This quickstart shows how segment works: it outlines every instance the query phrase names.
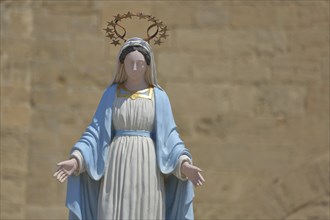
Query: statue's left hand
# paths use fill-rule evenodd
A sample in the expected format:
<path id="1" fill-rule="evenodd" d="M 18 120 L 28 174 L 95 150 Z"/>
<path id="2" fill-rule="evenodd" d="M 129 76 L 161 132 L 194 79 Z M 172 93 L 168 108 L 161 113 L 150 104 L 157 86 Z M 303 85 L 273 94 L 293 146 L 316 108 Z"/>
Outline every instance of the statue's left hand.
<path id="1" fill-rule="evenodd" d="M 181 169 L 182 174 L 186 176 L 194 185 L 195 187 L 197 186 L 201 186 L 205 181 L 202 175 L 201 174 L 202 170 L 199 168 L 195 166 L 190 164 L 190 163 L 186 161 L 187 162 L 183 162 Z"/>

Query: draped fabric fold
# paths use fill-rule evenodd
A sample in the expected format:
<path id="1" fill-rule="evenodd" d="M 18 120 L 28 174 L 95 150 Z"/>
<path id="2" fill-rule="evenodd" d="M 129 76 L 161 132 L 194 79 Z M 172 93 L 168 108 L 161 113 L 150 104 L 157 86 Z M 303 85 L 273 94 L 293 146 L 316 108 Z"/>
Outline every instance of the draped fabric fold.
<path id="1" fill-rule="evenodd" d="M 93 219 L 97 219 L 97 206 L 100 187 L 100 179 L 104 176 L 106 156 L 108 152 L 108 147 L 114 135 L 111 124 L 112 120 L 112 106 L 116 91 L 117 83 L 106 88 L 91 123 L 82 135 L 80 139 L 73 147 L 71 151 L 79 150 L 84 158 L 86 171 L 78 176 L 71 175 L 68 179 L 66 205 L 69 210 L 69 219 L 78 219 L 82 220 Z M 157 163 L 162 173 L 166 174 L 170 174 L 167 178 L 165 183 L 166 211 L 166 219 L 194 219 L 192 202 L 194 195 L 193 184 L 189 181 L 182 181 L 171 174 L 174 170 L 178 159 L 181 155 L 186 155 L 191 158 L 189 151 L 185 148 L 184 144 L 180 138 L 176 128 L 169 100 L 166 94 L 162 89 L 155 87 L 154 90 L 155 101 L 156 121 L 154 130 L 151 136 L 155 143 L 156 147 L 156 151 Z"/>

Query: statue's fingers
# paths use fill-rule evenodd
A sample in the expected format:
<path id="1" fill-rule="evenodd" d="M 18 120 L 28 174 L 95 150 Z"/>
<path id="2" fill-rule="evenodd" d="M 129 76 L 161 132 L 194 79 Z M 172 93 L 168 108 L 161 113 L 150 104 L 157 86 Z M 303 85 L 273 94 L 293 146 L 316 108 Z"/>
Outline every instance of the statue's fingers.
<path id="1" fill-rule="evenodd" d="M 56 172 L 56 174 L 57 180 L 59 178 L 63 171 L 62 170 L 58 170 L 60 171 Z"/>
<path id="2" fill-rule="evenodd" d="M 59 175 L 56 177 L 59 182 L 60 182 L 60 177 L 62 176 Z"/>
<path id="3" fill-rule="evenodd" d="M 62 176 L 61 177 L 59 180 L 62 184 L 63 183 L 66 176 L 66 175 Z"/>
<path id="4" fill-rule="evenodd" d="M 64 176 L 66 177 L 62 180 L 62 184 L 68 177 L 69 176 Z"/>
<path id="5" fill-rule="evenodd" d="M 59 170 L 55 171 L 53 175 L 54 177 L 57 176 L 57 175 L 59 171 L 57 171 Z"/>
<path id="6" fill-rule="evenodd" d="M 65 164 L 65 161 L 64 161 L 57 163 L 57 166 L 61 166 Z"/>
<path id="7" fill-rule="evenodd" d="M 201 174 L 198 172 L 197 173 L 195 179 L 199 186 L 203 185 L 203 184 L 205 181 Z"/>
<path id="8" fill-rule="evenodd" d="M 58 180 L 60 180 L 58 181 L 62 183 L 63 181 L 62 180 L 64 176 L 63 175 L 60 177 L 59 178 Z"/>
<path id="9" fill-rule="evenodd" d="M 57 179 L 60 180 L 61 178 L 64 174 L 65 173 L 61 170 L 57 176 Z"/>
<path id="10" fill-rule="evenodd" d="M 200 185 L 198 178 L 196 178 L 194 179 L 195 185 L 196 187 Z"/>
<path id="11" fill-rule="evenodd" d="M 202 175 L 198 172 L 198 175 L 202 182 L 205 182 L 205 180 Z"/>
<path id="12" fill-rule="evenodd" d="M 198 182 L 195 178 L 194 182 L 194 186 L 197 187 L 198 186 Z"/>
<path id="13" fill-rule="evenodd" d="M 59 178 L 60 181 L 64 176 L 68 175 L 63 171 L 60 177 Z"/>
<path id="14" fill-rule="evenodd" d="M 69 175 L 66 174 L 64 175 L 60 178 L 60 182 L 63 183 L 67 177 Z"/>
<path id="15" fill-rule="evenodd" d="M 62 169 L 60 166 L 56 171 L 53 176 L 57 176 L 60 172 Z"/>
<path id="16" fill-rule="evenodd" d="M 197 178 L 195 180 L 198 185 L 200 185 L 201 181 L 200 181 L 199 177 L 195 177 Z"/>

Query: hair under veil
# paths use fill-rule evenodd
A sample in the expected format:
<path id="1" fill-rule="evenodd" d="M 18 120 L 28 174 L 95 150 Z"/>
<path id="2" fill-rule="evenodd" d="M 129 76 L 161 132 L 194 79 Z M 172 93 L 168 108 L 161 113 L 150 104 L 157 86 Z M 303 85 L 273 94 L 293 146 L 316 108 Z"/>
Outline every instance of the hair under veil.
<path id="1" fill-rule="evenodd" d="M 150 64 L 147 69 L 145 75 L 145 80 L 147 84 L 152 85 L 161 89 L 163 89 L 158 85 L 157 80 L 157 72 L 154 57 L 154 55 L 151 47 L 147 42 L 140 38 L 135 37 L 127 40 L 121 48 L 118 54 L 116 66 L 115 73 L 110 83 L 110 85 L 114 84 L 115 83 L 122 83 L 126 81 L 127 77 L 124 66 L 125 65 L 120 62 L 119 58 L 124 49 L 130 46 L 138 46 L 142 47 L 149 53 L 150 57 Z"/>

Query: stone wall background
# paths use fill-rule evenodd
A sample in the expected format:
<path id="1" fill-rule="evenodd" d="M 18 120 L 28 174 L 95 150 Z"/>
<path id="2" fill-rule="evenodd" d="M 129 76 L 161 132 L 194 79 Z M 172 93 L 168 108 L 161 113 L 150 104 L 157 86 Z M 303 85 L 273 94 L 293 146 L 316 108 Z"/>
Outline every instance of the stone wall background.
<path id="1" fill-rule="evenodd" d="M 125 1 L 32 1 L 1 1 L 1 219 L 67 219 L 67 210 L 64 205 L 67 185 L 58 183 L 52 176 L 57 162 L 67 158 L 70 148 L 80 136 L 91 119 L 103 90 L 110 81 L 118 48 L 111 46 L 102 29 L 117 13 L 141 12 L 152 14 L 166 23 L 170 30 L 170 37 L 160 49 L 154 46 L 159 73 L 159 81 L 169 95 L 177 124 L 182 138 L 194 156 L 194 162 L 203 168 L 207 183 L 201 188 L 196 189 L 195 208 L 196 219 L 329 219 L 329 11 L 329 1 L 323 0 L 307 1 L 303 0 L 291 1 Z M 137 31 L 142 28 L 137 26 L 132 29 Z"/>

